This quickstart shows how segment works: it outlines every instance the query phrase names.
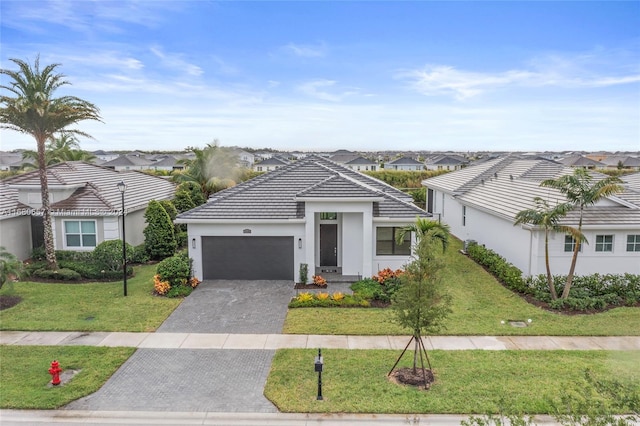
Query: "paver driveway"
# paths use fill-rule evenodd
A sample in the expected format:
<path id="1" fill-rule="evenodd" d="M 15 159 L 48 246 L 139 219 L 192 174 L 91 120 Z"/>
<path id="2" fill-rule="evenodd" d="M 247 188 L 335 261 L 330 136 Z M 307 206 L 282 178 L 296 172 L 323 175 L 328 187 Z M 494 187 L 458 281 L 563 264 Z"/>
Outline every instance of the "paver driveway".
<path id="1" fill-rule="evenodd" d="M 216 280 L 202 282 L 191 295 L 182 302 L 179 306 L 159 328 L 158 332 L 224 333 L 251 334 L 281 333 L 286 314 L 288 302 L 296 294 L 291 281 L 250 281 Z"/>
<path id="2" fill-rule="evenodd" d="M 105 384 L 100 390 L 93 394 L 69 404 L 64 408 L 78 410 L 140 411 L 154 410 L 166 411 L 261 412 L 277 412 L 276 408 L 262 394 L 275 350 L 139 349 Z M 168 317 L 157 332 L 220 333 L 257 334 L 281 332 L 289 300 L 295 293 L 292 282 L 278 281 L 205 281 Z"/>

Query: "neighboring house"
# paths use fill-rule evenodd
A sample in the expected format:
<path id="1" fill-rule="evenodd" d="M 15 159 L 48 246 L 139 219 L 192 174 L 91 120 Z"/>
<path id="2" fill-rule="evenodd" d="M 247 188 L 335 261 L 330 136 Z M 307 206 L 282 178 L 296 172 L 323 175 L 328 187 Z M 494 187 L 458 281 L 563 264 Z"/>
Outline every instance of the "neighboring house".
<path id="1" fill-rule="evenodd" d="M 144 213 L 150 200 L 172 199 L 175 191 L 174 184 L 165 179 L 137 172 L 117 172 L 111 169 L 83 162 L 68 162 L 53 165 L 47 168 L 48 181 L 51 203 L 50 205 L 55 248 L 59 250 L 90 250 L 103 241 L 121 238 L 122 195 L 118 189 L 117 182 L 124 181 L 127 186 L 124 196 L 124 203 L 126 215 L 126 237 L 128 244 L 137 245 L 144 241 L 143 230 L 145 226 Z M 19 206 L 26 205 L 31 215 L 31 232 L 17 235 L 1 232 L 0 237 L 0 245 L 16 247 L 28 240 L 30 250 L 43 244 L 41 209 L 41 194 L 38 170 L 8 178 L 2 182 L 9 189 L 2 192 Z M 3 208 L 2 221 L 12 219 Z"/>
<path id="2" fill-rule="evenodd" d="M 585 156 L 579 155 L 571 156 L 558 160 L 563 165 L 575 168 L 593 169 L 602 168 L 604 167 L 604 164 L 598 161 L 592 159 Z"/>
<path id="3" fill-rule="evenodd" d="M 116 171 L 139 170 L 153 169 L 152 164 L 153 162 L 140 155 L 141 154 L 133 154 L 121 155 L 117 158 L 113 160 L 105 162 L 100 165 L 103 167 L 110 168 Z"/>
<path id="4" fill-rule="evenodd" d="M 425 168 L 428 170 L 458 170 L 464 167 L 466 167 L 469 162 L 463 157 L 455 155 L 439 155 L 428 158 L 425 162 Z"/>
<path id="5" fill-rule="evenodd" d="M 424 164 L 412 158 L 406 157 L 401 157 L 384 165 L 385 170 L 392 170 L 415 171 L 419 171 L 424 170 Z"/>
<path id="6" fill-rule="evenodd" d="M 97 150 L 92 152 L 92 153 L 95 157 L 103 162 L 106 162 L 111 161 L 121 156 L 117 153 L 110 152 L 102 150 Z"/>
<path id="7" fill-rule="evenodd" d="M 410 260 L 412 237 L 408 235 L 403 244 L 397 244 L 393 236 L 399 228 L 415 222 L 417 216 L 428 216 L 425 211 L 413 205 L 411 197 L 379 180 L 367 176 L 317 156 L 308 157 L 213 195 L 206 204 L 179 215 L 175 222 L 188 224 L 189 254 L 193 261 L 193 273 L 200 279 L 256 279 L 299 280 L 299 266 L 304 263 L 308 264 L 309 275 L 331 272 L 349 276 L 371 276 L 381 269 L 401 267 Z"/>
<path id="8" fill-rule="evenodd" d="M 535 207 L 533 200 L 536 195 L 546 200 L 552 205 L 566 201 L 563 194 L 552 188 L 540 187 L 540 181 L 573 173 L 573 169 L 557 163 L 544 160 L 525 160 L 506 157 L 493 160 L 461 170 L 424 180 L 423 184 L 427 189 L 427 210 L 451 227 L 451 233 L 462 240 L 474 240 L 499 254 L 523 271 L 525 275 L 545 274 L 544 230 L 530 225 L 513 226 L 517 212 Z M 602 199 L 595 205 L 584 208 L 583 231 L 589 243 L 583 246 L 577 262 L 576 274 L 581 275 L 596 273 L 625 273 L 640 274 L 640 178 L 627 176 L 624 193 Z M 564 234 L 551 232 L 549 244 L 551 269 L 554 274 L 568 274 L 573 248 L 572 238 Z M 560 223 L 578 227 L 578 210 L 573 210 Z M 593 173 L 596 178 L 603 175 Z"/>
<path id="9" fill-rule="evenodd" d="M 600 162 L 604 164 L 604 168 L 611 169 L 617 169 L 621 168 L 627 170 L 633 170 L 640 171 L 640 158 L 632 156 L 623 155 L 621 156 L 608 156 Z"/>
<path id="10" fill-rule="evenodd" d="M 32 209 L 28 206 L 18 201 L 18 191 L 10 187 L 0 180 L 0 246 L 3 246 L 9 252 L 13 254 L 20 260 L 24 260 L 30 257 L 31 251 L 31 217 Z"/>
<path id="11" fill-rule="evenodd" d="M 22 152 L 0 152 L 0 171 L 4 171 L 17 170 L 21 169 L 24 162 Z"/>
<path id="12" fill-rule="evenodd" d="M 354 159 L 345 163 L 344 166 L 356 171 L 375 171 L 377 168 L 377 163 L 361 156 L 359 156 Z"/>
<path id="13" fill-rule="evenodd" d="M 271 157 L 257 163 L 253 165 L 252 170 L 259 172 L 266 172 L 273 171 L 288 164 L 286 161 L 277 157 Z"/>
<path id="14" fill-rule="evenodd" d="M 238 160 L 238 164 L 240 167 L 251 168 L 255 161 L 255 156 L 251 153 L 236 147 L 235 146 L 232 150 L 233 155 L 237 156 Z"/>
<path id="15" fill-rule="evenodd" d="M 180 156 L 170 155 L 164 155 L 155 157 L 153 161 L 149 164 L 149 168 L 153 170 L 162 170 L 166 171 L 183 170 L 185 167 L 185 163 L 181 161 L 181 158 L 177 158 Z"/>

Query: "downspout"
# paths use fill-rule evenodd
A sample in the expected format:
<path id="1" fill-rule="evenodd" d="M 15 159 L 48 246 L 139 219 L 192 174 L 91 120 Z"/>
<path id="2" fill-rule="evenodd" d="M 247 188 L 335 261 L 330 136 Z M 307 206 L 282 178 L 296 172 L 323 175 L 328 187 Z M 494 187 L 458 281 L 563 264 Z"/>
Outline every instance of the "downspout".
<path id="1" fill-rule="evenodd" d="M 533 246 L 533 229 L 529 229 L 530 233 L 530 240 L 529 257 L 528 255 L 529 261 L 528 272 L 528 276 L 531 276 L 532 274 L 531 269 L 532 271 L 532 266 Z"/>

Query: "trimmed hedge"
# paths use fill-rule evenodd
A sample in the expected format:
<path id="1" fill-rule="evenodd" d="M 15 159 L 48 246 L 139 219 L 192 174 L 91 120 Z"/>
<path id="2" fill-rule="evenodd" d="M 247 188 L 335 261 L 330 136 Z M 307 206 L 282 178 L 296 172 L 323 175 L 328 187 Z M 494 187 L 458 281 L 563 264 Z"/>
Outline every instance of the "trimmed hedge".
<path id="1" fill-rule="evenodd" d="M 61 268 L 57 270 L 50 270 L 45 268 L 33 271 L 33 276 L 44 279 L 49 279 L 65 281 L 78 281 L 81 279 L 81 275 L 77 272 L 73 270 L 65 268 Z"/>
<path id="2" fill-rule="evenodd" d="M 480 245 L 473 243 L 468 246 L 467 251 L 470 258 L 484 267 L 501 282 L 509 288 L 517 292 L 530 294 L 529 289 L 525 283 L 522 276 L 522 271 L 510 263 L 504 258 L 495 252 Z"/>
<path id="3" fill-rule="evenodd" d="M 552 309 L 570 309 L 578 311 L 601 310 L 614 306 L 632 306 L 640 303 L 640 275 L 626 274 L 595 274 L 583 276 L 574 276 L 570 296 L 566 299 L 551 300 L 547 282 L 546 275 L 541 275 L 523 278 L 521 271 L 495 252 L 477 244 L 470 244 L 467 250 L 469 257 L 484 267 L 497 279 L 507 287 L 516 292 L 529 295 L 540 301 L 548 303 Z M 554 285 L 558 294 L 562 293 L 566 280 L 566 276 L 553 276 Z"/>

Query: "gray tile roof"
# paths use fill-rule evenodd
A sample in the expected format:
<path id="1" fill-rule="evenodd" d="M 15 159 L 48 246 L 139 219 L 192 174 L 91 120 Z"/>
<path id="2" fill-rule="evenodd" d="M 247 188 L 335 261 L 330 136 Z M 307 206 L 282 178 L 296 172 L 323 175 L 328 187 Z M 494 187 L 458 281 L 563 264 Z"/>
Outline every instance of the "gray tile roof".
<path id="1" fill-rule="evenodd" d="M 149 166 L 152 162 L 143 157 L 132 155 L 122 155 L 117 158 L 113 160 L 101 164 L 106 167 L 116 167 L 139 166 Z"/>
<path id="2" fill-rule="evenodd" d="M 406 157 L 402 157 L 390 162 L 389 164 L 396 165 L 421 165 L 424 164 L 412 158 Z"/>
<path id="3" fill-rule="evenodd" d="M 345 163 L 345 164 L 352 165 L 376 165 L 377 163 L 369 159 L 365 158 L 361 156 L 358 156 L 358 157 L 352 160 Z"/>
<path id="4" fill-rule="evenodd" d="M 414 218 L 418 215 L 425 216 L 425 211 L 413 205 L 410 196 L 380 181 L 318 156 L 310 156 L 296 162 L 255 178 L 236 186 L 214 194 L 206 204 L 179 215 L 178 220 L 186 222 L 196 222 L 200 220 L 251 219 L 258 220 L 292 219 L 301 218 L 301 200 L 331 198 L 366 198 L 375 203 L 375 210 L 380 217 L 403 218 Z"/>
<path id="5" fill-rule="evenodd" d="M 541 160 L 522 160 L 511 158 L 501 158 L 454 172 L 424 180 L 422 185 L 452 194 L 462 203 L 513 221 L 518 212 L 535 207 L 533 197 L 540 197 L 552 204 L 566 202 L 565 196 L 556 189 L 540 186 L 540 182 L 545 179 L 557 178 L 562 175 L 573 173 L 573 169 L 551 161 Z M 583 220 L 584 225 L 600 225 L 604 224 L 640 226 L 640 186 L 634 177 L 628 180 L 636 183 L 625 184 L 625 191 L 612 197 L 607 201 L 594 206 L 587 206 Z M 578 212 L 573 211 L 561 223 L 576 225 Z M 605 176 L 598 173 L 591 173 L 597 179 Z"/>
<path id="6" fill-rule="evenodd" d="M 288 164 L 286 160 L 276 157 L 272 157 L 267 159 L 266 159 L 255 164 L 256 165 L 260 166 L 265 165 L 273 165 L 282 166 Z"/>
<path id="7" fill-rule="evenodd" d="M 18 201 L 18 193 L 17 189 L 11 188 L 3 182 L 0 182 L 0 220 L 23 215 L 28 215 L 32 209 L 28 206 L 23 204 Z"/>
<path id="8" fill-rule="evenodd" d="M 64 162 L 47 167 L 48 183 L 51 191 L 54 187 L 76 189 L 71 196 L 51 205 L 52 213 L 61 212 L 85 212 L 84 216 L 90 216 L 92 211 L 107 214 L 121 208 L 121 194 L 116 184 L 122 180 L 128 185 L 125 194 L 125 206 L 128 211 L 145 208 L 150 200 L 171 199 L 176 191 L 173 183 L 165 179 L 135 171 L 117 172 L 112 169 L 83 162 Z M 41 187 L 37 170 L 7 179 L 3 181 L 12 188 L 27 187 Z"/>

